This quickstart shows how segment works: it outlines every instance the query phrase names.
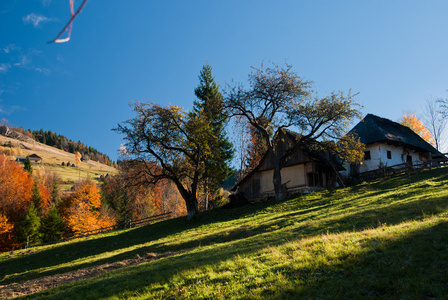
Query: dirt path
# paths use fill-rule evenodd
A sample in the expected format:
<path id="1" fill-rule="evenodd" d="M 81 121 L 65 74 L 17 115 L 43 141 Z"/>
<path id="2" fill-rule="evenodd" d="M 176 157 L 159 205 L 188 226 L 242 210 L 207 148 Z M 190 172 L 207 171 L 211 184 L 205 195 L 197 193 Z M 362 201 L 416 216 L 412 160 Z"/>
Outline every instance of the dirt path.
<path id="1" fill-rule="evenodd" d="M 177 252 L 170 252 L 161 254 L 147 253 L 143 258 L 138 255 L 134 258 L 112 263 L 81 269 L 67 273 L 43 277 L 19 283 L 14 283 L 0 287 L 0 299 L 7 299 L 27 295 L 48 289 L 85 279 L 96 277 L 105 273 L 111 271 L 130 266 L 138 265 L 145 262 L 152 261 L 186 252 L 187 250 Z"/>

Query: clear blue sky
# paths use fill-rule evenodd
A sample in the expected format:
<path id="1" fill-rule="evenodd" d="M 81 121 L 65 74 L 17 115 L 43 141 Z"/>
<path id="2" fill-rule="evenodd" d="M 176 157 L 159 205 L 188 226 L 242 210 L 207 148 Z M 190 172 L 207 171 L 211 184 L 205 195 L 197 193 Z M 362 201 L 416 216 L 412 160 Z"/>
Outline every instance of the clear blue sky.
<path id="1" fill-rule="evenodd" d="M 315 1 L 272 1 L 252 0 L 202 1 L 89 0 L 81 14 L 75 19 L 70 42 L 62 44 L 48 44 L 65 25 L 70 16 L 69 0 L 0 0 L 0 119 L 5 118 L 11 123 L 25 128 L 51 130 L 94 147 L 115 159 L 122 140 L 120 135 L 110 130 L 118 124 L 134 116 L 128 104 L 130 100 L 151 101 L 164 105 L 175 104 L 190 109 L 195 98 L 194 89 L 198 84 L 198 76 L 203 64 L 208 63 L 212 66 L 215 77 L 222 88 L 233 80 L 245 83 L 251 66 L 260 66 L 262 61 L 282 63 L 286 60 L 305 79 L 312 80 L 321 95 L 337 90 L 344 91 L 351 89 L 359 94 L 356 100 L 364 106 L 363 114 L 371 113 L 397 121 L 405 111 L 420 113 L 425 101 L 431 98 L 448 98 L 448 0 L 417 1 L 408 0 L 396 1 Z M 76 0 L 75 8 L 83 1 Z"/>

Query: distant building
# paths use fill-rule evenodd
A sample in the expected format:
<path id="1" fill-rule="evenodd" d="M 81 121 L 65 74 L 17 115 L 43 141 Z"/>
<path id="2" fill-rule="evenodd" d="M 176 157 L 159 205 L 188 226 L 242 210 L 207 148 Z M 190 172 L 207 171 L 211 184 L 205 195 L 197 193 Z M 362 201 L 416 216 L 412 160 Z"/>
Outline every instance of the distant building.
<path id="1" fill-rule="evenodd" d="M 40 163 L 42 162 L 42 158 L 36 154 L 32 154 L 26 157 L 16 157 L 16 161 L 21 162 L 25 162 L 27 157 L 30 159 L 30 162 L 35 163 Z"/>
<path id="2" fill-rule="evenodd" d="M 36 154 L 30 154 L 32 155 L 28 156 L 31 162 L 37 163 L 41 163 L 42 162 L 42 158 Z"/>

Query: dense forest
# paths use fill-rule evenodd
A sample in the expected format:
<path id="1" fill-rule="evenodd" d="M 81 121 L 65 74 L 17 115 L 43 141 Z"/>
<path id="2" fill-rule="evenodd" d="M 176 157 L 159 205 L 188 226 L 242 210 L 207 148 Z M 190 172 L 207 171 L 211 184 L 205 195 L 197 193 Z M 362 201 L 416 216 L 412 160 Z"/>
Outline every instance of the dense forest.
<path id="1" fill-rule="evenodd" d="M 40 143 L 60 149 L 70 153 L 74 153 L 79 152 L 82 156 L 83 161 L 90 160 L 94 161 L 111 166 L 115 166 L 115 162 L 110 159 L 107 155 L 100 152 L 96 149 L 88 146 L 79 141 L 78 142 L 68 139 L 64 136 L 50 131 L 44 131 L 43 129 L 37 130 L 24 130 L 21 128 L 16 130 L 22 131 L 21 133 Z"/>

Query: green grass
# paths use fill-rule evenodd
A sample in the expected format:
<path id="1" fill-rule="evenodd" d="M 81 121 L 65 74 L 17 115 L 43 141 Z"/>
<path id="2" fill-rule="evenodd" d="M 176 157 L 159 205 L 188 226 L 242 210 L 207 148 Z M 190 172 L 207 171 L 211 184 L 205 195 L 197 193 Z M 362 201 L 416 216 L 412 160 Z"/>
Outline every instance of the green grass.
<path id="1" fill-rule="evenodd" d="M 67 284 L 30 295 L 25 298 L 76 299 L 198 299 L 295 299 L 302 298 L 337 299 L 341 298 L 356 299 L 372 298 L 377 299 L 446 299 L 448 294 L 448 169 L 439 169 L 411 175 L 404 175 L 357 186 L 292 198 L 282 203 L 266 203 L 229 210 L 220 208 L 201 214 L 189 224 L 184 218 L 163 221 L 149 226 L 126 230 L 62 244 L 7 253 L 0 255 L 0 286 L 15 283 L 24 284 L 34 278 L 67 273 L 77 270 L 114 263 L 145 256 L 154 258 L 143 263 L 111 271 L 99 276 Z"/>

